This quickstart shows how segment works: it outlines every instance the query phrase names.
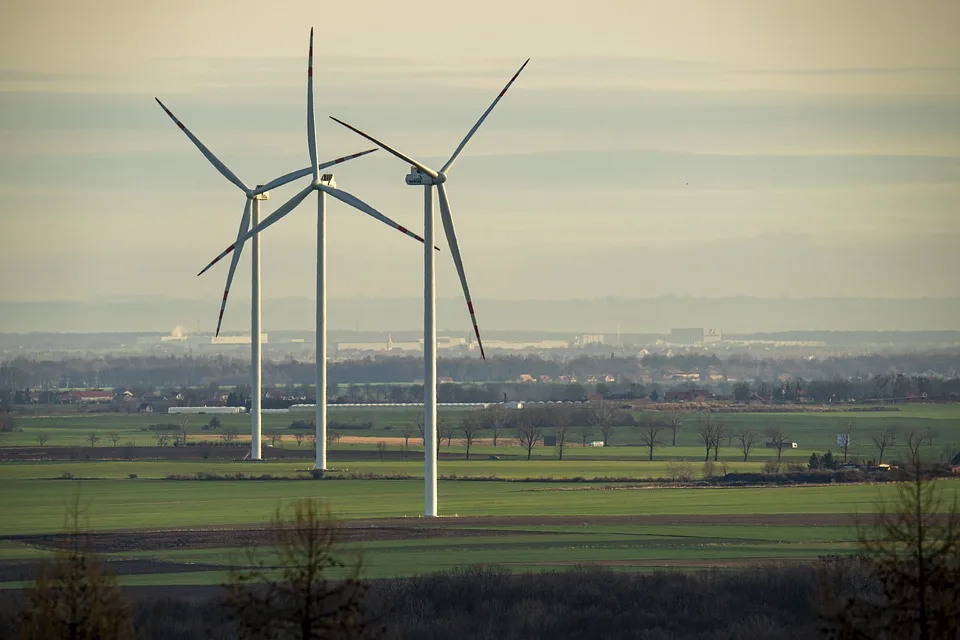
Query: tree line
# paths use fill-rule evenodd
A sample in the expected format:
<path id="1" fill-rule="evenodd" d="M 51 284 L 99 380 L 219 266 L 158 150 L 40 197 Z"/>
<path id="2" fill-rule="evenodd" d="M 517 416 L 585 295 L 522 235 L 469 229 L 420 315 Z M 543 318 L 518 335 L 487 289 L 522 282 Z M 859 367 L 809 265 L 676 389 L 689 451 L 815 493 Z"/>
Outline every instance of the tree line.
<path id="1" fill-rule="evenodd" d="M 810 389 L 811 393 L 889 397 L 913 391 L 935 394 L 960 392 L 960 382 L 955 371 L 960 370 L 960 352 L 935 352 L 820 358 L 794 358 L 774 357 L 758 359 L 738 353 L 722 359 L 715 354 L 699 353 L 667 355 L 656 353 L 643 356 L 595 355 L 551 359 L 533 355 L 495 356 L 485 361 L 478 358 L 440 358 L 437 374 L 463 384 L 518 380 L 522 374 L 558 380 L 563 375 L 584 383 L 590 376 L 609 375 L 618 381 L 669 380 L 676 372 L 699 373 L 702 380 L 709 380 L 711 375 L 740 380 L 777 380 L 783 377 L 830 382 L 856 381 L 852 388 Z M 0 389 L 92 387 L 200 387 L 213 383 L 229 386 L 248 383 L 249 360 L 220 354 L 205 356 L 194 355 L 73 357 L 57 359 L 17 358 L 0 363 Z M 422 377 L 422 357 L 377 356 L 329 363 L 329 382 L 342 385 L 417 381 Z M 263 380 L 268 385 L 311 384 L 315 376 L 313 362 L 290 359 L 263 362 Z"/>

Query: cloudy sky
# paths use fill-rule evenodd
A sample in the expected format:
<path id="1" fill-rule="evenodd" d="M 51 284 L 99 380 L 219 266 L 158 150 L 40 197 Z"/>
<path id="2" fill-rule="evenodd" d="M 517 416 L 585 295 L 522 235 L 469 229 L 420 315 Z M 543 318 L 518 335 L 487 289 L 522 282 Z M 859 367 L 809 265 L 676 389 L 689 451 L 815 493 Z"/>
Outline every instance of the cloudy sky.
<path id="1" fill-rule="evenodd" d="M 308 28 L 316 26 L 317 110 L 320 157 L 331 158 L 369 146 L 325 117 L 333 114 L 438 167 L 526 57 L 530 64 L 461 157 L 447 184 L 477 308 L 487 299 L 559 299 L 610 296 L 960 296 L 960 4 L 954 0 L 723 0 L 630 0 L 414 3 L 378 0 L 336 3 L 259 1 L 11 0 L 0 5 L 0 273 L 0 300 L 55 300 L 137 295 L 219 299 L 227 264 L 198 279 L 196 271 L 233 239 L 244 202 L 243 194 L 214 171 L 152 101 L 156 94 L 245 181 L 256 184 L 305 165 L 305 71 Z M 357 212 L 333 203 L 329 217 L 329 276 L 332 297 L 422 295 L 421 254 L 417 245 Z M 312 295 L 315 252 L 315 208 L 304 205 L 264 235 L 264 296 Z M 412 229 L 422 229 L 422 194 L 404 184 L 405 165 L 381 152 L 338 168 L 337 183 Z M 456 276 L 446 250 L 440 257 L 439 295 L 457 295 Z M 249 289 L 247 258 L 233 291 Z M 275 191 L 266 213 L 296 190 Z"/>

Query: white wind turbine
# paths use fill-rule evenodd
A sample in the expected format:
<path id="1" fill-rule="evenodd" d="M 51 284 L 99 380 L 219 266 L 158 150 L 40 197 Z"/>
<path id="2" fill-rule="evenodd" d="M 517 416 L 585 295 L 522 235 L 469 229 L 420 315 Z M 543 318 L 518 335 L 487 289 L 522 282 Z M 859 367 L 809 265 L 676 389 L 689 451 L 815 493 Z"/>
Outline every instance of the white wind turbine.
<path id="1" fill-rule="evenodd" d="M 268 199 L 270 190 L 311 174 L 313 170 L 309 167 L 285 175 L 253 189 L 247 186 L 204 145 L 159 99 L 154 98 L 165 112 L 215 168 L 222 175 L 245 193 L 246 201 L 239 227 L 236 241 L 231 247 L 234 253 L 227 277 L 215 335 L 219 336 L 228 294 L 238 265 L 244 242 L 244 234 L 259 222 L 260 201 Z M 261 352 L 261 303 L 260 280 L 260 255 L 259 238 L 254 236 L 252 240 L 251 361 L 252 374 L 251 387 L 251 460 L 261 460 Z M 372 149 L 324 163 L 323 168 L 376 151 Z M 208 270 L 208 265 L 199 275 Z"/>
<path id="2" fill-rule="evenodd" d="M 471 320 L 482 356 L 485 360 L 481 338 L 467 282 L 444 184 L 453 165 L 468 142 L 529 62 L 529 57 L 510 80 L 492 103 L 466 135 L 449 159 L 438 172 L 383 143 L 349 124 L 331 116 L 333 120 L 357 133 L 403 161 L 412 166 L 406 177 L 407 185 L 424 187 L 424 234 L 425 238 L 424 265 L 424 421 L 425 444 L 424 461 L 425 485 L 425 516 L 434 517 L 438 516 L 436 439 L 437 393 L 436 368 L 436 309 L 435 258 L 431 248 L 434 243 L 434 224 L 432 186 L 437 186 L 443 227 L 454 263 L 456 267 Z"/>
<path id="3" fill-rule="evenodd" d="M 320 170 L 345 159 L 317 165 L 317 151 L 315 127 L 313 84 L 313 28 L 311 28 L 308 61 L 307 94 L 307 138 L 311 167 L 305 171 L 313 176 L 312 183 L 294 196 L 261 222 L 253 225 L 249 231 L 238 235 L 237 241 L 226 249 L 206 267 L 204 271 L 224 257 L 248 239 L 256 239 L 259 233 L 285 216 L 297 207 L 311 192 L 316 191 L 318 196 L 316 306 L 316 455 L 315 469 L 326 470 L 326 409 L 326 361 L 327 357 L 326 330 L 326 239 L 325 235 L 326 223 L 325 211 L 327 194 L 363 212 L 414 239 L 424 243 L 423 238 L 395 222 L 364 202 L 347 192 L 337 189 L 333 174 L 320 174 Z M 228 293 L 224 292 L 224 303 Z"/>

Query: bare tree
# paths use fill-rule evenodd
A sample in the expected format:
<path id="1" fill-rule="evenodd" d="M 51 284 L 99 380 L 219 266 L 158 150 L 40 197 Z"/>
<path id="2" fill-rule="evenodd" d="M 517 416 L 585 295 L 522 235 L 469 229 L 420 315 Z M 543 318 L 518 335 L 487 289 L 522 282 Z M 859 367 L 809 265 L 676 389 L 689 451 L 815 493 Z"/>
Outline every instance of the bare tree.
<path id="1" fill-rule="evenodd" d="M 232 568 L 226 586 L 225 609 L 231 622 L 236 624 L 239 639 L 294 638 L 305 640 L 328 638 L 361 638 L 371 631 L 363 615 L 365 587 L 360 577 L 361 561 L 359 554 L 350 552 L 342 543 L 342 534 L 326 508 L 316 500 L 304 499 L 294 503 L 289 511 L 276 510 L 268 532 L 270 537 L 269 552 L 255 546 L 247 551 L 246 566 Z"/>
<path id="2" fill-rule="evenodd" d="M 722 436 L 724 428 L 724 423 L 713 416 L 708 415 L 704 420 L 702 420 L 698 429 L 698 435 L 700 436 L 705 447 L 705 456 L 704 461 L 709 460 L 710 451 L 718 447 L 719 440 Z"/>
<path id="3" fill-rule="evenodd" d="M 41 432 L 36 435 L 36 440 L 39 446 L 42 447 L 50 440 L 49 434 L 45 432 Z"/>
<path id="4" fill-rule="evenodd" d="M 480 433 L 481 425 L 479 418 L 474 415 L 468 415 L 461 421 L 460 430 L 463 435 L 463 439 L 466 452 L 466 459 L 470 460 L 470 450 L 478 438 Z"/>
<path id="5" fill-rule="evenodd" d="M 640 428 L 639 436 L 642 445 L 648 448 L 649 452 L 649 461 L 653 460 L 654 448 L 663 444 L 659 438 L 659 433 L 663 430 L 664 426 L 660 421 L 649 416 L 645 416 Z"/>
<path id="6" fill-rule="evenodd" d="M 879 453 L 878 464 L 882 463 L 884 454 L 887 448 L 895 445 L 897 440 L 898 435 L 897 430 L 893 427 L 888 427 L 879 433 L 875 433 L 872 437 L 872 441 L 877 448 Z"/>
<path id="7" fill-rule="evenodd" d="M 94 447 L 99 442 L 101 438 L 98 434 L 94 432 L 87 433 L 86 440 L 89 442 L 91 447 Z"/>
<path id="8" fill-rule="evenodd" d="M 276 447 L 279 442 L 282 448 L 282 434 L 277 431 L 271 431 L 268 435 L 269 440 L 272 447 Z M 298 432 L 297 436 L 298 435 L 302 438 L 304 434 Z"/>
<path id="9" fill-rule="evenodd" d="M 485 412 L 486 424 L 492 431 L 493 446 L 496 447 L 500 436 L 506 427 L 509 421 L 509 414 L 502 404 L 496 404 Z"/>
<path id="10" fill-rule="evenodd" d="M 421 439 L 421 443 L 426 452 L 425 437 L 425 428 L 424 423 L 425 417 L 424 412 L 418 411 L 415 416 L 414 421 Z"/>
<path id="11" fill-rule="evenodd" d="M 117 447 L 118 442 L 121 436 L 120 432 L 117 430 L 111 430 L 107 435 L 110 440 L 111 440 L 114 447 Z"/>
<path id="12" fill-rule="evenodd" d="M 380 440 L 376 442 L 376 446 L 381 462 L 384 458 L 384 455 L 387 449 L 387 444 L 385 440 Z"/>
<path id="13" fill-rule="evenodd" d="M 521 446 L 527 448 L 527 460 L 530 460 L 532 456 L 532 451 L 542 439 L 543 429 L 538 422 L 531 420 L 524 415 L 518 422 L 517 432 L 519 441 Z"/>
<path id="14" fill-rule="evenodd" d="M 335 431 L 330 431 L 328 430 L 326 434 L 326 444 L 328 448 L 332 448 L 333 444 L 337 443 L 341 437 L 340 433 Z"/>
<path id="15" fill-rule="evenodd" d="M 600 432 L 605 446 L 608 446 L 609 440 L 614 432 L 616 427 L 616 410 L 611 404 L 601 401 L 592 403 L 588 411 L 588 418 L 592 424 L 596 426 Z"/>
<path id="16" fill-rule="evenodd" d="M 683 416 L 681 412 L 677 411 L 673 411 L 668 414 L 665 425 L 672 431 L 672 439 L 671 446 L 676 446 L 676 442 L 677 432 L 680 431 L 683 425 Z"/>
<path id="17" fill-rule="evenodd" d="M 740 447 L 743 453 L 743 459 L 745 463 L 748 459 L 749 453 L 752 448 L 759 440 L 759 435 L 753 429 L 747 428 L 742 428 L 736 431 L 735 436 L 740 443 Z"/>
<path id="18" fill-rule="evenodd" d="M 715 434 L 713 439 L 714 461 L 718 461 L 718 452 L 721 440 L 728 432 L 726 423 L 718 417 L 712 416 L 708 416 L 707 421 L 714 421 L 714 426 Z"/>
<path id="19" fill-rule="evenodd" d="M 846 419 L 841 421 L 840 425 L 843 430 L 843 437 L 841 441 L 841 449 L 843 453 L 843 458 L 842 462 L 846 464 L 850 448 L 855 438 L 857 429 L 856 421 L 851 419 Z"/>
<path id="20" fill-rule="evenodd" d="M 165 433 L 158 433 L 156 437 L 157 446 L 163 447 L 167 445 L 169 440 L 169 434 Z"/>
<path id="21" fill-rule="evenodd" d="M 438 432 L 440 441 L 446 438 L 448 448 L 452 446 L 452 440 L 455 434 L 455 430 L 453 425 L 449 421 L 440 419 L 438 415 Z"/>
<path id="22" fill-rule="evenodd" d="M 593 432 L 593 428 L 589 426 L 584 426 L 579 429 L 579 434 L 581 438 L 582 446 L 586 447 L 588 439 L 592 436 Z"/>
<path id="23" fill-rule="evenodd" d="M 16 428 L 16 423 L 14 415 L 8 410 L 0 410 L 0 433 L 12 433 Z"/>
<path id="24" fill-rule="evenodd" d="M 838 564 L 829 571 L 824 597 L 826 609 L 823 616 L 829 638 L 917 638 L 925 640 L 956 638 L 960 613 L 960 581 L 956 578 L 960 563 L 960 512 L 956 494 L 947 505 L 942 498 L 942 489 L 934 480 L 923 476 L 919 456 L 914 456 L 908 466 L 911 481 L 898 484 L 898 498 L 891 504 L 881 501 L 876 517 L 857 523 L 857 542 L 860 552 L 861 571 L 876 588 L 862 588 L 863 578 L 856 578 L 858 588 L 850 588 L 851 578 L 845 575 L 845 565 Z"/>
<path id="25" fill-rule="evenodd" d="M 294 438 L 298 448 L 301 447 L 302 444 L 306 436 L 306 434 L 302 432 L 298 432 L 294 434 Z"/>
<path id="26" fill-rule="evenodd" d="M 929 430 L 912 429 L 907 435 L 906 443 L 910 453 L 910 460 L 920 460 L 920 449 L 923 444 L 928 444 L 932 443 L 932 437 Z"/>
<path id="27" fill-rule="evenodd" d="M 558 454 L 558 459 L 562 461 L 564 452 L 568 445 L 569 437 L 569 426 L 563 425 L 558 427 L 555 433 L 556 441 L 555 447 Z"/>
<path id="28" fill-rule="evenodd" d="M 174 434 L 174 446 L 185 446 L 187 439 L 187 434 L 186 430 L 182 429 Z"/>
<path id="29" fill-rule="evenodd" d="M 233 443 L 237 438 L 237 431 L 235 427 L 230 426 L 223 429 L 219 435 L 223 443 L 229 444 Z"/>
<path id="30" fill-rule="evenodd" d="M 131 609 L 118 586 L 116 579 L 90 550 L 89 543 L 80 526 L 79 493 L 68 509 L 66 543 L 58 548 L 53 559 L 42 563 L 35 583 L 25 591 L 20 614 L 20 637 L 26 640 L 45 640 L 49 638 L 120 640 L 136 637 Z"/>
<path id="31" fill-rule="evenodd" d="M 770 442 L 777 450 L 777 462 L 779 463 L 781 459 L 782 450 L 790 441 L 784 429 L 780 427 L 772 427 L 766 430 L 766 435 Z"/>

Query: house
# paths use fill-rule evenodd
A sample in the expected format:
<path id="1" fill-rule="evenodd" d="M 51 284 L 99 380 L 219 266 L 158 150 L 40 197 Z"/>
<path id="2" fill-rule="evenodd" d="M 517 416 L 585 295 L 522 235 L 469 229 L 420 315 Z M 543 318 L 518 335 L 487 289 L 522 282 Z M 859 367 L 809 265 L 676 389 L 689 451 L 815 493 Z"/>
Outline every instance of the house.
<path id="1" fill-rule="evenodd" d="M 73 390 L 60 393 L 59 400 L 61 403 L 92 404 L 109 403 L 113 401 L 113 393 L 109 390 Z"/>
<path id="2" fill-rule="evenodd" d="M 524 373 L 520 375 L 519 379 L 521 383 L 533 383 L 537 381 L 529 374 Z"/>
<path id="3" fill-rule="evenodd" d="M 439 383 L 453 383 L 454 381 L 452 377 L 448 376 L 441 376 L 437 379 Z"/>

